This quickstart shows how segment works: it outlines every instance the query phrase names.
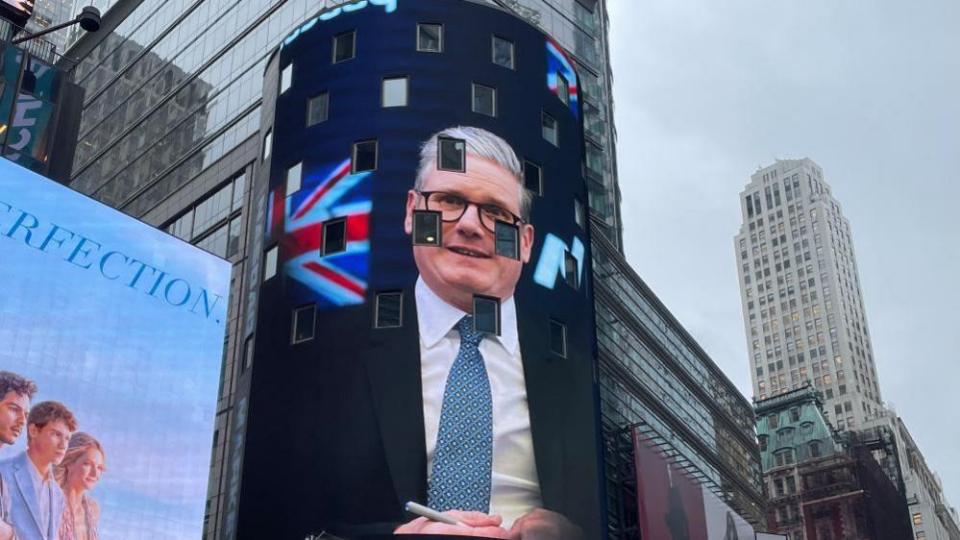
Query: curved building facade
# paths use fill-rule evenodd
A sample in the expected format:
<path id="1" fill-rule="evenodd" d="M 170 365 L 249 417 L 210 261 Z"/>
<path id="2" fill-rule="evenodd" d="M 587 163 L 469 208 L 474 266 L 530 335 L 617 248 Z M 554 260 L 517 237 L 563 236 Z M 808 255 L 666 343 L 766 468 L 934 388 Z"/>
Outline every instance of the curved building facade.
<path id="1" fill-rule="evenodd" d="M 528 511 L 544 507 L 595 539 L 604 536 L 595 332 L 582 120 L 574 64 L 548 36 L 509 12 L 479 4 L 438 0 L 401 2 L 385 0 L 355 3 L 321 13 L 290 34 L 266 67 L 261 121 L 262 163 L 251 187 L 254 221 L 251 226 L 245 359 L 238 386 L 238 419 L 231 437 L 234 496 L 228 500 L 226 534 L 241 537 L 305 537 L 326 530 L 350 537 L 386 533 L 413 518 L 402 510 L 407 500 L 445 509 L 472 508 L 503 515 L 507 526 Z M 482 369 L 464 367 L 479 352 Z M 462 440 L 471 440 L 467 453 L 456 448 Z"/>

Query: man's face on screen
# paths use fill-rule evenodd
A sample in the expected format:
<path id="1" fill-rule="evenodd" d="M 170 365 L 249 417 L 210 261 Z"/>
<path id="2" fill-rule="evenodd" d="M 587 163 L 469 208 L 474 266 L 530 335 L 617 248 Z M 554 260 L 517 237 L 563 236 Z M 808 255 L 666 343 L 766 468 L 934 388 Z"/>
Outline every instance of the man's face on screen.
<path id="1" fill-rule="evenodd" d="M 27 416 L 29 411 L 29 398 L 25 395 L 19 394 L 13 391 L 9 391 L 6 395 L 0 398 L 0 444 L 13 444 L 25 428 Z"/>
<path id="2" fill-rule="evenodd" d="M 28 445 L 32 455 L 36 457 L 38 462 L 53 465 L 59 464 L 65 455 L 71 435 L 71 431 L 64 421 L 57 419 L 49 422 L 42 427 L 34 424 L 29 424 L 30 438 Z"/>
<path id="3" fill-rule="evenodd" d="M 460 218 L 449 222 L 446 215 L 442 224 L 442 246 L 414 246 L 414 256 L 419 272 L 425 282 L 436 294 L 449 303 L 469 312 L 472 308 L 473 294 L 481 294 L 503 299 L 512 296 L 522 270 L 522 264 L 529 260 L 533 239 L 533 226 L 523 223 L 519 224 L 521 261 L 497 255 L 495 251 L 493 214 L 520 216 L 521 189 L 518 179 L 506 169 L 492 161 L 467 153 L 465 172 L 439 170 L 434 166 L 426 172 L 420 194 L 412 189 L 408 194 L 405 227 L 408 234 L 412 232 L 413 210 L 427 209 L 427 197 L 422 193 L 434 193 L 430 198 L 430 210 L 438 209 L 438 197 L 445 197 L 466 204 Z"/>

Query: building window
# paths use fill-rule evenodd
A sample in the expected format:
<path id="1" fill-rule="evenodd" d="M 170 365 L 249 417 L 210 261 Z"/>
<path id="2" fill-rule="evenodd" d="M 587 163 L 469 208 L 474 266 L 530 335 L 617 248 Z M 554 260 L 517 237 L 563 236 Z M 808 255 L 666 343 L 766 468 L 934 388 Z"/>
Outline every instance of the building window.
<path id="1" fill-rule="evenodd" d="M 796 422 L 800 420 L 800 412 L 799 408 L 790 408 L 790 417 L 792 422 Z"/>
<path id="2" fill-rule="evenodd" d="M 563 76 L 558 73 L 557 76 L 557 83 L 556 93 L 559 98 L 565 105 L 569 105 L 570 98 L 569 83 Z"/>
<path id="3" fill-rule="evenodd" d="M 324 256 L 345 251 L 346 249 L 346 218 L 339 218 L 324 222 L 322 229 L 322 247 L 321 255 Z"/>
<path id="4" fill-rule="evenodd" d="M 332 62 L 336 63 L 348 60 L 355 57 L 355 49 L 356 31 L 350 31 L 334 36 L 333 41 L 333 57 Z"/>
<path id="5" fill-rule="evenodd" d="M 374 140 L 355 142 L 352 149 L 352 172 L 355 173 L 365 171 L 372 171 L 377 169 L 377 141 Z"/>
<path id="6" fill-rule="evenodd" d="M 292 84 L 293 68 L 293 64 L 291 63 L 282 69 L 280 79 L 280 93 L 282 94 L 291 88 Z"/>
<path id="7" fill-rule="evenodd" d="M 397 328 L 402 326 L 402 317 L 403 297 L 402 292 L 381 292 L 376 294 L 375 307 L 375 315 L 374 328 Z"/>
<path id="8" fill-rule="evenodd" d="M 245 342 L 243 360 L 241 370 L 242 373 L 251 368 L 254 355 L 254 337 L 255 336 L 251 335 L 246 338 Z"/>
<path id="9" fill-rule="evenodd" d="M 917 512 L 919 513 L 914 513 L 912 516 L 912 520 L 914 525 L 918 526 L 922 525 L 922 513 Z"/>
<path id="10" fill-rule="evenodd" d="M 328 92 L 323 92 L 309 99 L 307 105 L 307 118 L 306 122 L 308 127 L 324 122 L 328 119 L 329 109 L 329 96 Z"/>
<path id="11" fill-rule="evenodd" d="M 300 162 L 291 167 L 287 170 L 286 181 L 286 196 L 289 196 L 300 190 L 302 179 L 302 162 Z"/>
<path id="12" fill-rule="evenodd" d="M 408 77 L 394 77 L 382 79 L 382 106 L 386 108 L 389 107 L 402 107 L 408 105 Z"/>
<path id="13" fill-rule="evenodd" d="M 421 23 L 417 25 L 417 51 L 424 52 L 434 52 L 438 53 L 442 52 L 443 42 L 443 26 L 438 24 Z"/>
<path id="14" fill-rule="evenodd" d="M 514 69 L 515 65 L 515 50 L 514 43 L 504 38 L 494 35 L 492 38 L 492 62 L 497 65 L 510 69 Z"/>
<path id="15" fill-rule="evenodd" d="M 565 280 L 569 286 L 570 286 L 574 289 L 579 289 L 579 282 L 578 261 L 569 250 L 564 250 L 564 262 Z"/>
<path id="16" fill-rule="evenodd" d="M 542 174 L 542 170 L 540 166 L 534 163 L 525 160 L 523 166 L 524 182 L 526 189 L 537 195 L 543 195 Z"/>
<path id="17" fill-rule="evenodd" d="M 550 326 L 549 331 L 549 340 L 551 352 L 561 357 L 566 357 L 567 350 L 566 343 L 566 327 L 563 323 L 551 319 L 549 322 Z"/>
<path id="18" fill-rule="evenodd" d="M 293 311 L 293 315 L 291 337 L 291 343 L 296 344 L 312 340 L 315 333 L 316 305 L 314 304 L 297 308 Z"/>
<path id="19" fill-rule="evenodd" d="M 778 426 L 778 422 L 779 418 L 777 413 L 773 413 L 768 416 L 768 428 L 772 429 L 776 429 Z"/>
<path id="20" fill-rule="evenodd" d="M 926 538 L 925 532 L 923 531 L 916 531 L 916 540 L 925 540 Z"/>
<path id="21" fill-rule="evenodd" d="M 456 139 L 445 137 L 438 137 L 438 153 L 437 168 L 440 170 L 446 170 L 458 172 L 465 172 L 465 142 L 460 139 Z"/>
<path id="22" fill-rule="evenodd" d="M 559 138 L 557 120 L 545 112 L 542 112 L 542 134 L 543 138 L 555 146 L 558 146 Z"/>
<path id="23" fill-rule="evenodd" d="M 266 160 L 270 157 L 272 148 L 272 130 L 268 130 L 264 136 L 263 142 L 262 153 L 262 160 Z"/>
<path id="24" fill-rule="evenodd" d="M 496 88 L 474 83 L 472 85 L 472 111 L 481 114 L 489 116 L 496 116 Z"/>
<path id="25" fill-rule="evenodd" d="M 442 245 L 442 230 L 441 225 L 442 213 L 437 211 L 419 210 L 413 211 L 413 242 L 415 245 L 438 246 Z"/>
<path id="26" fill-rule="evenodd" d="M 263 281 L 267 281 L 275 276 L 277 272 L 278 256 L 278 246 L 274 246 L 268 249 L 267 249 L 264 255 L 264 260 Z"/>
<path id="27" fill-rule="evenodd" d="M 767 450 L 767 445 L 768 437 L 765 435 L 761 435 L 758 437 L 759 449 L 762 453 L 763 452 Z"/>
<path id="28" fill-rule="evenodd" d="M 574 211 L 575 223 L 582 228 L 586 229 L 586 208 L 584 204 L 580 200 L 575 198 L 574 201 Z"/>
<path id="29" fill-rule="evenodd" d="M 474 327 L 476 331 L 497 335 L 500 335 L 500 303 L 499 299 L 493 297 L 478 295 L 474 295 L 473 300 L 473 305 Z"/>
<path id="30" fill-rule="evenodd" d="M 495 224 L 495 247 L 497 255 L 506 257 L 517 260 L 520 260 L 519 249 L 519 229 L 516 225 L 502 221 L 496 219 Z"/>

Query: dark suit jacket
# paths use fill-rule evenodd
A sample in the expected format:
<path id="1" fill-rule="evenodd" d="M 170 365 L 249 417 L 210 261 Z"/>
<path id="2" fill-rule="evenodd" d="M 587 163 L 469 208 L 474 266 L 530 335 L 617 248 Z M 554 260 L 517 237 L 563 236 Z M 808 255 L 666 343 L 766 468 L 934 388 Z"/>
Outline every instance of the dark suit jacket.
<path id="1" fill-rule="evenodd" d="M 326 448 L 330 453 L 320 465 L 321 475 L 338 488 L 326 502 L 335 510 L 329 514 L 338 521 L 331 528 L 347 536 L 369 532 L 387 532 L 412 518 L 401 510 L 405 501 L 427 502 L 427 479 L 418 326 L 413 287 L 405 291 L 402 328 L 374 330 L 371 346 L 352 353 L 324 355 L 323 362 L 337 363 L 337 372 L 327 381 L 328 407 L 343 415 L 333 421 Z M 521 299 L 517 298 L 518 330 L 526 383 L 535 456 L 544 508 L 563 514 L 588 531 L 587 538 L 595 538 L 600 520 L 597 459 L 590 363 L 582 358 L 566 359 L 549 352 L 549 321 L 524 316 Z"/>
<path id="2" fill-rule="evenodd" d="M 418 327 L 413 286 L 405 289 L 401 328 L 372 329 L 374 301 L 369 298 L 365 305 L 338 310 L 319 324 L 315 340 L 289 347 L 289 321 L 276 318 L 260 323 L 257 349 L 288 351 L 274 358 L 258 356 L 251 387 L 238 532 L 239 538 L 299 538 L 325 530 L 350 538 L 393 532 L 394 527 L 413 519 L 402 510 L 406 501 L 427 502 L 427 478 Z M 563 514 L 587 531 L 587 539 L 600 538 L 601 473 L 598 464 L 592 350 L 562 358 L 549 352 L 549 317 L 525 311 L 524 298 L 517 293 L 518 330 L 526 384 L 535 457 L 544 508 Z"/>

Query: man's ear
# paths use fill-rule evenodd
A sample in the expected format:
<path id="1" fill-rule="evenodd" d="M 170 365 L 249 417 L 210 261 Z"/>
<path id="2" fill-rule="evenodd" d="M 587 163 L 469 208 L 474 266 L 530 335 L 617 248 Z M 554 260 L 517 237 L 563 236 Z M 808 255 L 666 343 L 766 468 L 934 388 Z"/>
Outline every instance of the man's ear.
<path id="1" fill-rule="evenodd" d="M 520 253 L 522 263 L 527 263 L 530 261 L 535 237 L 533 224 L 525 223 L 521 225 L 520 232 Z"/>
<path id="2" fill-rule="evenodd" d="M 408 191 L 406 203 L 406 209 L 404 223 L 404 229 L 406 234 L 408 235 L 412 234 L 413 225 L 413 211 L 416 205 L 418 194 L 412 189 Z"/>
<path id="3" fill-rule="evenodd" d="M 35 424 L 28 424 L 27 438 L 28 442 L 28 447 L 30 441 L 34 438 L 39 436 L 42 430 L 43 429 Z"/>

